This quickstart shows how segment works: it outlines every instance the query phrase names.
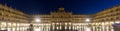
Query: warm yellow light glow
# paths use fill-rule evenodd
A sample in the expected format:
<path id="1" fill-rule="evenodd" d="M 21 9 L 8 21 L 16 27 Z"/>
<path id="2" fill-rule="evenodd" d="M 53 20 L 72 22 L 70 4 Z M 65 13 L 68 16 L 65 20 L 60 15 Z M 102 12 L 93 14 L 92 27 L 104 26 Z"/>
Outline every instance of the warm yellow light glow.
<path id="1" fill-rule="evenodd" d="M 67 23 L 64 24 L 67 25 Z"/>
<path id="2" fill-rule="evenodd" d="M 60 23 L 55 23 L 58 24 Z"/>
<path id="3" fill-rule="evenodd" d="M 67 29 L 67 26 L 65 26 L 65 29 Z"/>
<path id="4" fill-rule="evenodd" d="M 56 28 L 59 29 L 59 27 Z"/>
<path id="5" fill-rule="evenodd" d="M 16 26 L 16 23 L 11 24 L 14 26 Z"/>
<path id="6" fill-rule="evenodd" d="M 2 26 L 3 25 L 7 24 L 5 22 L 1 22 Z"/>
<path id="7" fill-rule="evenodd" d="M 11 28 L 7 28 L 8 31 L 11 31 Z"/>
<path id="8" fill-rule="evenodd" d="M 12 31 L 15 31 L 15 28 L 12 28 Z"/>
<path id="9" fill-rule="evenodd" d="M 8 23 L 8 26 L 11 27 L 11 23 Z M 18 23 L 18 25 L 19 25 L 19 24 Z"/>
<path id="10" fill-rule="evenodd" d="M 40 22 L 40 18 L 36 18 L 35 21 L 36 22 Z"/>
<path id="11" fill-rule="evenodd" d="M 86 22 L 89 22 L 91 20 L 88 18 L 87 17 Z"/>
<path id="12" fill-rule="evenodd" d="M 104 22 L 102 22 L 102 25 L 104 25 Z"/>
<path id="13" fill-rule="evenodd" d="M 55 26 L 51 27 L 54 29 L 55 29 Z"/>
<path id="14" fill-rule="evenodd" d="M 71 24 L 70 22 L 69 24 Z"/>
<path id="15" fill-rule="evenodd" d="M 105 25 L 108 25 L 109 23 L 110 22 L 106 22 Z"/>
<path id="16" fill-rule="evenodd" d="M 70 25 L 69 28 L 70 29 L 71 29 Z"/>
<path id="17" fill-rule="evenodd" d="M 86 27 L 86 31 L 91 31 L 89 27 Z"/>
<path id="18" fill-rule="evenodd" d="M 40 31 L 40 29 L 38 28 L 34 28 L 34 31 Z"/>
<path id="19" fill-rule="evenodd" d="M 60 28 L 61 29 L 62 29 L 61 25 Z"/>
<path id="20" fill-rule="evenodd" d="M 120 23 L 120 21 L 116 21 L 115 23 Z"/>
<path id="21" fill-rule="evenodd" d="M 1 28 L 1 30 L 6 30 L 6 28 Z"/>
<path id="22" fill-rule="evenodd" d="M 56 23 L 51 23 L 54 25 Z"/>
<path id="23" fill-rule="evenodd" d="M 74 25 L 72 29 L 76 28 L 74 27 Z"/>
<path id="24" fill-rule="evenodd" d="M 1 27 L 6 27 L 6 22 L 1 22 Z"/>

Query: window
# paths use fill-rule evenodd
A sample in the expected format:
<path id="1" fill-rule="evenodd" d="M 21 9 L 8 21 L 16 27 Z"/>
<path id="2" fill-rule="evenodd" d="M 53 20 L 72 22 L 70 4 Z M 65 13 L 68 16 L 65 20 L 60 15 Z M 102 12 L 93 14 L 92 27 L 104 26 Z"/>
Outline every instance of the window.
<path id="1" fill-rule="evenodd" d="M 120 9 L 116 9 L 116 11 L 120 11 Z"/>

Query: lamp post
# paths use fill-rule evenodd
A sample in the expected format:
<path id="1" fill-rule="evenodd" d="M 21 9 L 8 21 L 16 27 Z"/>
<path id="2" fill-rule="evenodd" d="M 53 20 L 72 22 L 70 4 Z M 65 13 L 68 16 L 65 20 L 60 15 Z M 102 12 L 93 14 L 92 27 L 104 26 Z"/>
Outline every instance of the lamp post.
<path id="1" fill-rule="evenodd" d="M 86 18 L 86 22 L 90 22 L 90 18 Z"/>

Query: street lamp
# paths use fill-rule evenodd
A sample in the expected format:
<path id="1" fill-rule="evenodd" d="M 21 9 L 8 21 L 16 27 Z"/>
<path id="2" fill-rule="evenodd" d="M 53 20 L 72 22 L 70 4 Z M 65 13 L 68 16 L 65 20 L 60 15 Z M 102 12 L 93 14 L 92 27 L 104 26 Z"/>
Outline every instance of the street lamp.
<path id="1" fill-rule="evenodd" d="M 40 22 L 40 18 L 35 18 L 35 22 Z"/>
<path id="2" fill-rule="evenodd" d="M 86 22 L 90 22 L 90 18 L 88 18 L 87 17 Z"/>

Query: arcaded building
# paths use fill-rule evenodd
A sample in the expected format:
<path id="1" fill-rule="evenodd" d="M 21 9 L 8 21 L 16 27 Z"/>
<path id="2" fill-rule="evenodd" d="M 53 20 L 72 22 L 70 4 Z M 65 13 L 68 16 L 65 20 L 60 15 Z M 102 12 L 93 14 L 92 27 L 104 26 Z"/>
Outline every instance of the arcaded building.
<path id="1" fill-rule="evenodd" d="M 43 24 L 44 27 L 43 28 L 48 29 L 48 31 L 66 31 L 64 30 L 69 31 L 80 31 L 81 30 L 82 31 L 82 29 L 79 29 L 83 27 L 84 28 L 84 26 L 81 25 L 86 25 L 85 27 L 87 27 L 88 23 L 87 21 L 86 23 L 86 19 L 89 18 L 89 15 L 75 15 L 71 13 L 73 12 L 67 12 L 63 9 L 65 8 L 59 8 L 57 12 L 51 12 L 50 15 L 33 15 L 33 21 L 32 22 L 35 28 L 36 27 L 41 27 L 43 26 L 38 24 L 39 23 Z M 38 22 L 35 22 L 34 19 L 40 19 L 42 21 Z M 41 31 L 46 31 L 44 29 Z M 41 28 L 39 28 L 41 29 L 43 29 Z M 82 23 L 83 23 L 84 24 L 82 24 Z M 84 30 L 84 29 L 83 29 L 83 30 Z"/>
<path id="2" fill-rule="evenodd" d="M 113 28 L 115 28 L 111 26 L 116 23 L 120 23 L 120 6 L 114 6 L 114 7 L 106 9 L 93 15 L 93 21 L 92 22 L 95 29 L 95 31 L 100 31 L 98 30 L 107 31 L 114 31 Z M 99 28 L 98 29 L 98 27 L 99 27 Z"/>
<path id="3" fill-rule="evenodd" d="M 24 12 L 21 12 L 16 9 L 14 9 L 5 5 L 0 4 L 0 30 L 14 31 L 23 31 L 27 30 L 28 27 L 29 29 L 29 24 L 28 21 L 29 23 L 28 16 L 29 15 L 22 13 Z"/>
<path id="4" fill-rule="evenodd" d="M 0 30 L 15 31 L 113 31 L 115 30 L 113 26 L 111 25 L 118 23 L 120 23 L 120 6 L 117 6 L 107 9 L 104 10 L 95 14 L 90 15 L 82 14 L 73 14 L 72 12 L 68 12 L 63 9 L 65 8 L 59 8 L 56 12 L 52 12 L 51 10 L 50 14 L 43 14 L 29 15 L 25 13 L 11 7 L 9 7 L 5 5 L 0 4 Z"/>

